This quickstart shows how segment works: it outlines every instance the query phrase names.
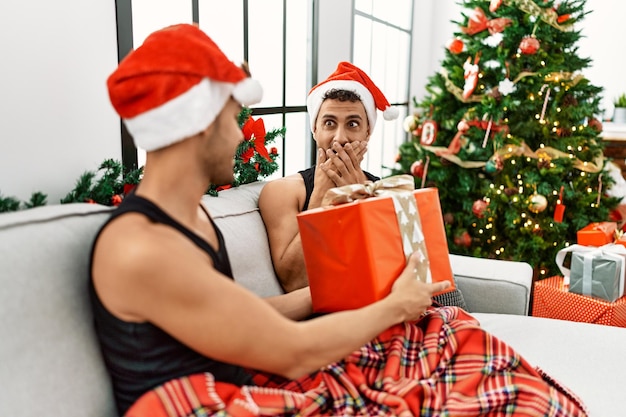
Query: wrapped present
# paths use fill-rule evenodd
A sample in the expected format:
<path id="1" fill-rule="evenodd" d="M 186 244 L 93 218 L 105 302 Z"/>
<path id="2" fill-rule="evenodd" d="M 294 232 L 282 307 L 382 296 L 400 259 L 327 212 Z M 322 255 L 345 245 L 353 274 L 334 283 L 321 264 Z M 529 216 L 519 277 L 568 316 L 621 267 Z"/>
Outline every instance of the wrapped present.
<path id="1" fill-rule="evenodd" d="M 626 247 L 626 236 L 622 230 L 618 230 L 615 234 L 615 238 L 614 243 L 617 244 L 622 245 L 622 246 Z"/>
<path id="2" fill-rule="evenodd" d="M 588 296 L 597 297 L 612 303 L 624 295 L 624 279 L 626 271 L 626 248 L 620 245 L 608 244 L 598 248 L 579 245 L 573 245 L 560 250 L 557 254 L 555 261 L 569 286 L 569 291 Z M 570 252 L 572 253 L 571 257 L 570 268 L 564 266 L 565 255 Z"/>
<path id="3" fill-rule="evenodd" d="M 298 216 L 298 222 L 314 312 L 330 312 L 362 307 L 385 297 L 391 290 L 393 282 L 405 267 L 408 255 L 415 251 L 422 252 L 423 261 L 417 275 L 425 282 L 449 281 L 452 285 L 443 292 L 454 291 L 454 284 L 437 188 L 414 190 L 413 176 L 400 175 L 364 185 L 358 184 L 333 189 L 328 192 L 323 203 L 332 205 L 301 212 Z"/>
<path id="4" fill-rule="evenodd" d="M 534 286 L 532 316 L 591 323 L 622 327 L 626 327 L 626 297 L 620 298 L 614 302 L 610 302 L 570 292 L 564 282 L 564 278 L 560 276 L 555 276 L 535 282 Z"/>
<path id="5" fill-rule="evenodd" d="M 614 241 L 614 236 L 617 229 L 617 222 L 594 222 L 577 231 L 577 243 L 580 245 L 599 247 Z"/>

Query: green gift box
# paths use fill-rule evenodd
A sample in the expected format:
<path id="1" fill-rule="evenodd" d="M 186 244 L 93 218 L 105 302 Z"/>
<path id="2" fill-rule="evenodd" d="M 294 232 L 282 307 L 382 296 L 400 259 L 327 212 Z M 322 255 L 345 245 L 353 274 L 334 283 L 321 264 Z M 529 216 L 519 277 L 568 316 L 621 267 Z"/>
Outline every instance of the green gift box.
<path id="1" fill-rule="evenodd" d="M 569 291 L 575 293 L 600 298 L 610 302 L 614 302 L 624 295 L 624 263 L 625 259 L 623 253 L 616 253 L 605 250 L 601 247 L 591 251 L 579 252 L 573 252 L 571 260 L 571 269 L 569 287 Z"/>

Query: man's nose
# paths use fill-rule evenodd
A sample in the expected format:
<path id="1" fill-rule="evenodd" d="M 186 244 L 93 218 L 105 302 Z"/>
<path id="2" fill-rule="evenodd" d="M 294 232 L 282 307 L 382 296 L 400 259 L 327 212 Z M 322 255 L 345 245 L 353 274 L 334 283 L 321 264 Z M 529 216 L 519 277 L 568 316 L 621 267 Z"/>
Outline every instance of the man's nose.
<path id="1" fill-rule="evenodd" d="M 348 143 L 348 137 L 346 129 L 342 127 L 340 127 L 336 129 L 335 134 L 333 140 L 343 146 L 347 143 Z"/>

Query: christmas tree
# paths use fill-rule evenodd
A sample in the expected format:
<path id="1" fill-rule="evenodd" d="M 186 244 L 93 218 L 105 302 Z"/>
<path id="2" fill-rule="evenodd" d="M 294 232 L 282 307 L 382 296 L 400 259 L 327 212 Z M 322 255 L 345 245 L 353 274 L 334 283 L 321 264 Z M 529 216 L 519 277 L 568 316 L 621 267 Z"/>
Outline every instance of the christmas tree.
<path id="1" fill-rule="evenodd" d="M 526 0 L 466 0 L 457 31 L 447 46 L 441 70 L 429 78 L 426 97 L 420 102 L 414 100 L 415 112 L 405 120 L 405 129 L 411 133 L 411 139 L 400 146 L 398 160 L 392 174 L 409 173 L 414 174 L 417 187 L 432 186 L 439 189 L 450 252 L 480 257 L 527 261 L 534 267 L 539 279 L 560 273 L 554 261 L 557 252 L 566 245 L 576 243 L 576 232 L 591 222 L 608 221 L 619 200 L 604 193 L 615 182 L 608 174 L 600 134 L 602 126 L 598 118 L 602 90 L 585 78 L 583 70 L 590 65 L 591 59 L 578 56 L 576 44 L 582 33 L 573 26 L 585 17 L 585 0 L 560 1 Z"/>

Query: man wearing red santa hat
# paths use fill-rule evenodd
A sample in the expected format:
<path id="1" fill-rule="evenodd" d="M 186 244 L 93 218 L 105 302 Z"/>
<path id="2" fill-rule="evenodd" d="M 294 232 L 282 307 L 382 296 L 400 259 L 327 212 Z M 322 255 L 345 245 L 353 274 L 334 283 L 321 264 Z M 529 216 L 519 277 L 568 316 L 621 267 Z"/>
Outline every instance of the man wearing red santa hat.
<path id="1" fill-rule="evenodd" d="M 307 98 L 307 105 L 313 137 L 318 147 L 316 165 L 300 172 L 268 183 L 262 190 L 259 201 L 259 207 L 267 230 L 274 267 L 283 289 L 288 292 L 304 287 L 308 285 L 296 215 L 300 212 L 320 206 L 324 195 L 330 188 L 345 185 L 379 180 L 375 176 L 361 169 L 360 165 L 367 150 L 367 145 L 376 123 L 378 110 L 382 111 L 385 120 L 392 120 L 398 117 L 398 110 L 391 106 L 381 91 L 364 71 L 349 62 L 340 62 L 334 72 L 326 79 L 311 89 Z"/>
<path id="2" fill-rule="evenodd" d="M 119 413 L 131 417 L 234 415 L 514 415 L 579 416 L 585 413 L 573 395 L 538 372 L 502 342 L 485 333 L 474 319 L 456 308 L 429 309 L 432 293 L 446 289 L 447 283 L 426 284 L 414 278 L 419 259 L 412 255 L 386 298 L 365 307 L 298 322 L 312 312 L 308 288 L 264 300 L 234 282 L 223 237 L 200 200 L 210 185 L 232 183 L 235 151 L 243 136 L 236 120 L 242 106 L 259 101 L 261 90 L 243 69 L 232 64 L 209 37 L 192 24 L 164 28 L 150 35 L 141 46 L 128 55 L 108 79 L 109 98 L 139 147 L 147 151 L 144 177 L 133 193 L 125 198 L 96 236 L 93 246 L 89 282 L 96 331 L 113 385 Z M 345 175 L 358 175 L 360 170 L 345 172 L 325 167 L 331 182 Z M 325 128 L 335 121 L 322 110 Z M 353 150 L 350 160 L 358 161 L 359 149 Z"/>

